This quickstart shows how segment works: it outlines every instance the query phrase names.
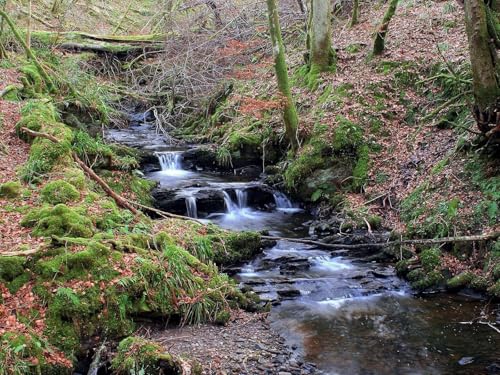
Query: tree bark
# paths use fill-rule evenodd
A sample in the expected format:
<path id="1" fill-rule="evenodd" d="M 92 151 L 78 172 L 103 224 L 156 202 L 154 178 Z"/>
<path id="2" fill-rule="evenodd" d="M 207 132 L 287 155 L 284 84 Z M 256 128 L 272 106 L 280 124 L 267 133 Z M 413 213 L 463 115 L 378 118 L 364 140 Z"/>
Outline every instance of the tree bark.
<path id="1" fill-rule="evenodd" d="M 48 90 L 51 94 L 56 92 L 56 88 L 54 85 L 52 80 L 40 63 L 34 54 L 19 33 L 14 23 L 7 14 L 5 11 L 0 10 L 0 17 L 2 17 L 9 26 L 17 41 L 21 44 L 27 55 L 29 59 L 31 59 L 36 67 L 40 75 L 44 80 Z"/>
<path id="2" fill-rule="evenodd" d="M 2 16 L 0 19 L 0 60 L 8 58 L 7 53 L 3 45 L 2 40 L 4 29 L 4 19 Z M 4 12 L 5 12 L 7 3 L 7 0 L 0 0 L 0 10 Z"/>
<path id="3" fill-rule="evenodd" d="M 497 62 L 497 48 L 495 44 L 496 37 L 495 25 L 488 27 L 488 22 L 496 23 L 498 21 L 492 11 L 482 0 L 466 0 L 464 5 L 466 28 L 469 44 L 470 57 L 473 77 L 473 87 L 475 102 L 473 110 L 479 130 L 484 133 L 490 132 L 491 128 L 490 124 L 496 126 L 500 126 L 500 106 L 499 102 L 500 94 L 500 66 Z M 495 2 L 492 6 L 496 7 L 498 6 Z M 491 17 L 489 22 L 487 17 Z M 490 34 L 495 32 L 495 36 Z"/>
<path id="4" fill-rule="evenodd" d="M 358 22 L 359 14 L 359 0 L 354 0 L 353 5 L 352 15 L 350 25 L 351 27 L 355 26 Z"/>
<path id="5" fill-rule="evenodd" d="M 308 28 L 309 69 L 312 75 L 320 72 L 331 71 L 335 71 L 336 59 L 335 53 L 332 47 L 331 36 L 331 0 L 311 0 L 310 6 Z"/>
<path id="6" fill-rule="evenodd" d="M 398 0 L 390 0 L 389 6 L 385 14 L 381 24 L 378 27 L 375 37 L 373 51 L 373 55 L 378 55 L 382 54 L 385 48 L 385 38 L 388 31 L 390 21 L 394 15 L 398 4 Z"/>
<path id="7" fill-rule="evenodd" d="M 269 23 L 271 40 L 273 48 L 273 53 L 275 65 L 275 68 L 279 90 L 282 96 L 283 104 L 283 118 L 285 126 L 285 131 L 293 152 L 295 153 L 298 148 L 297 130 L 298 126 L 298 117 L 295 105 L 293 101 L 289 84 L 288 74 L 280 26 L 278 13 L 275 0 L 267 0 Z"/>

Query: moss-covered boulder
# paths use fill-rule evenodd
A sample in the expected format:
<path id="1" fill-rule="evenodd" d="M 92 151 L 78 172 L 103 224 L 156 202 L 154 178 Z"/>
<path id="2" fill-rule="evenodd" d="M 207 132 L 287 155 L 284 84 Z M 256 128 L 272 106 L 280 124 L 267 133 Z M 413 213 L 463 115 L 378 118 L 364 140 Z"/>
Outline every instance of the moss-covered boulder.
<path id="1" fill-rule="evenodd" d="M 0 281 L 7 281 L 9 282 L 13 280 L 24 272 L 24 265 L 26 261 L 26 257 L 0 257 Z"/>
<path id="2" fill-rule="evenodd" d="M 93 235 L 94 229 L 91 220 L 85 216 L 85 211 L 77 208 L 71 208 L 63 204 L 59 204 L 54 207 L 44 207 L 30 211 L 21 221 L 21 225 L 28 227 L 33 227 L 33 235 L 45 237 L 56 235 L 54 236 L 80 237 L 88 238 Z"/>
<path id="3" fill-rule="evenodd" d="M 18 197 L 21 193 L 22 185 L 17 181 L 10 181 L 0 185 L 0 198 L 14 198 Z"/>
<path id="4" fill-rule="evenodd" d="M 72 185 L 65 181 L 61 180 L 56 180 L 48 183 L 42 188 L 41 193 L 41 197 L 43 202 L 55 205 L 62 203 L 66 203 L 78 200 L 80 198 L 80 194 L 76 188 Z"/>
<path id="5" fill-rule="evenodd" d="M 447 288 L 452 289 L 457 289 L 465 287 L 470 284 L 470 283 L 474 277 L 473 273 L 467 272 L 463 272 L 459 274 L 448 280 L 446 284 Z"/>
<path id="6" fill-rule="evenodd" d="M 139 337 L 132 336 L 125 339 L 119 343 L 116 354 L 112 361 L 112 367 L 116 374 L 123 375 L 142 374 L 146 375 L 169 374 L 174 375 L 184 373 L 182 366 L 178 359 L 167 352 L 158 343 Z M 193 375 L 201 373 L 198 365 L 191 366 L 191 372 Z"/>

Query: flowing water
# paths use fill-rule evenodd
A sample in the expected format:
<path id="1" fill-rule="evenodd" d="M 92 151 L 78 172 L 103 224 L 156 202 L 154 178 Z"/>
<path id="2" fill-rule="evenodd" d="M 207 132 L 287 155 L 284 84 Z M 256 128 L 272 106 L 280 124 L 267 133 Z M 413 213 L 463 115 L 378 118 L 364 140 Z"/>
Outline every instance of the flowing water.
<path id="1" fill-rule="evenodd" d="M 391 265 L 370 262 L 360 257 L 353 257 L 346 250 L 334 252 L 280 240 L 274 247 L 266 250 L 258 258 L 243 266 L 236 277 L 242 284 L 250 286 L 264 299 L 273 305 L 270 316 L 273 327 L 283 335 L 291 347 L 308 361 L 313 362 L 326 374 L 488 374 L 500 369 L 500 334 L 486 324 L 468 324 L 482 317 L 483 321 L 500 322 L 499 306 L 468 298 L 440 294 L 423 297 L 414 296 L 405 282 L 396 277 L 394 269 Z M 183 169 L 182 151 L 162 146 L 162 150 L 155 152 L 162 170 L 150 173 L 148 177 L 159 182 L 160 188 L 181 201 L 178 209 L 185 215 L 216 223 L 222 227 L 234 230 L 267 230 L 273 235 L 288 237 L 306 237 L 309 229 L 304 223 L 311 217 L 281 192 L 266 193 L 259 182 L 201 171 Z M 270 194 L 269 199 L 263 201 L 258 199 L 262 194 Z"/>

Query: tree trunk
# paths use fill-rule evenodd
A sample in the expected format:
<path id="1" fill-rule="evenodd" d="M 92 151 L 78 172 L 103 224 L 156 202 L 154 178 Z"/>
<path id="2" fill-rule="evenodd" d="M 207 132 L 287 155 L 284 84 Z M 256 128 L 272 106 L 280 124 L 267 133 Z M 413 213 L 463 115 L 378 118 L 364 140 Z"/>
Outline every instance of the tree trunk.
<path id="1" fill-rule="evenodd" d="M 499 79 L 500 75 L 499 71 L 500 67 L 497 63 L 497 53 L 495 43 L 496 35 L 490 35 L 488 24 L 488 16 L 495 17 L 487 7 L 482 0 L 465 0 L 465 16 L 466 28 L 469 44 L 470 57 L 473 76 L 473 87 L 475 102 L 473 110 L 479 130 L 486 133 L 490 130 L 490 124 L 500 125 L 499 103 L 500 93 Z M 490 22 L 497 22 L 493 17 Z"/>
<path id="2" fill-rule="evenodd" d="M 285 130 L 293 152 L 295 153 L 298 148 L 297 130 L 298 126 L 298 118 L 296 109 L 291 94 L 289 83 L 287 68 L 284 51 L 278 13 L 276 5 L 276 0 L 267 0 L 268 13 L 270 29 L 270 33 L 273 51 L 278 87 L 283 99 L 283 118 L 285 126 Z"/>
<path id="3" fill-rule="evenodd" d="M 32 12 L 32 2 L 33 1 L 29 0 L 28 7 L 28 18 L 27 22 L 26 39 L 26 44 L 28 48 L 31 48 L 31 32 Z M 29 54 L 27 57 L 29 58 Z"/>
<path id="4" fill-rule="evenodd" d="M 379 55 L 383 53 L 385 46 L 385 38 L 388 31 L 390 21 L 395 13 L 398 4 L 398 0 L 390 0 L 389 6 L 385 14 L 381 24 L 378 27 L 375 37 L 373 51 L 373 55 Z"/>
<path id="5" fill-rule="evenodd" d="M 8 58 L 7 53 L 3 45 L 2 41 L 4 29 L 4 20 L 2 16 L 0 19 L 0 60 Z M 7 0 L 0 0 L 0 8 L 1 12 L 6 10 Z"/>
<path id="6" fill-rule="evenodd" d="M 331 0 L 311 0 L 310 6 L 308 28 L 309 70 L 312 75 L 320 72 L 331 71 L 335 71 L 336 59 L 335 53 L 332 47 L 331 36 Z"/>
<path id="7" fill-rule="evenodd" d="M 359 14 L 359 0 L 354 0 L 353 5 L 352 16 L 350 25 L 351 27 L 355 26 L 358 22 Z"/>

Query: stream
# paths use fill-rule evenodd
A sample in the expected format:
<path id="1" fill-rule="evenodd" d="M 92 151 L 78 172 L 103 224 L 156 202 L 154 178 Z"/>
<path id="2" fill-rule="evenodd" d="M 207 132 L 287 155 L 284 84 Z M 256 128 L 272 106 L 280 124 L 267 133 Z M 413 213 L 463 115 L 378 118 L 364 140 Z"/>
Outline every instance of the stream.
<path id="1" fill-rule="evenodd" d="M 500 374 L 500 334 L 486 324 L 465 324 L 480 317 L 484 312 L 483 321 L 500 321 L 500 310 L 497 304 L 484 310 L 487 303 L 470 295 L 456 295 L 438 294 L 423 296 L 416 296 L 406 283 L 397 277 L 393 265 L 368 261 L 364 255 L 352 255 L 347 250 L 327 251 L 308 245 L 280 241 L 250 262 L 237 269 L 234 276 L 242 285 L 253 288 L 263 300 L 272 304 L 270 319 L 272 326 L 285 338 L 288 345 L 307 361 L 315 363 L 324 374 Z M 192 158 L 193 147 L 172 147 L 146 123 L 138 120 L 127 129 L 106 131 L 107 140 L 146 150 L 152 155 L 151 162 L 144 170 L 145 175 L 159 184 L 153 195 L 160 209 L 214 223 L 230 230 L 267 230 L 272 235 L 285 237 L 308 238 L 308 223 L 313 217 L 282 193 L 262 183 L 257 176 L 235 176 L 216 173 L 201 167 Z"/>

